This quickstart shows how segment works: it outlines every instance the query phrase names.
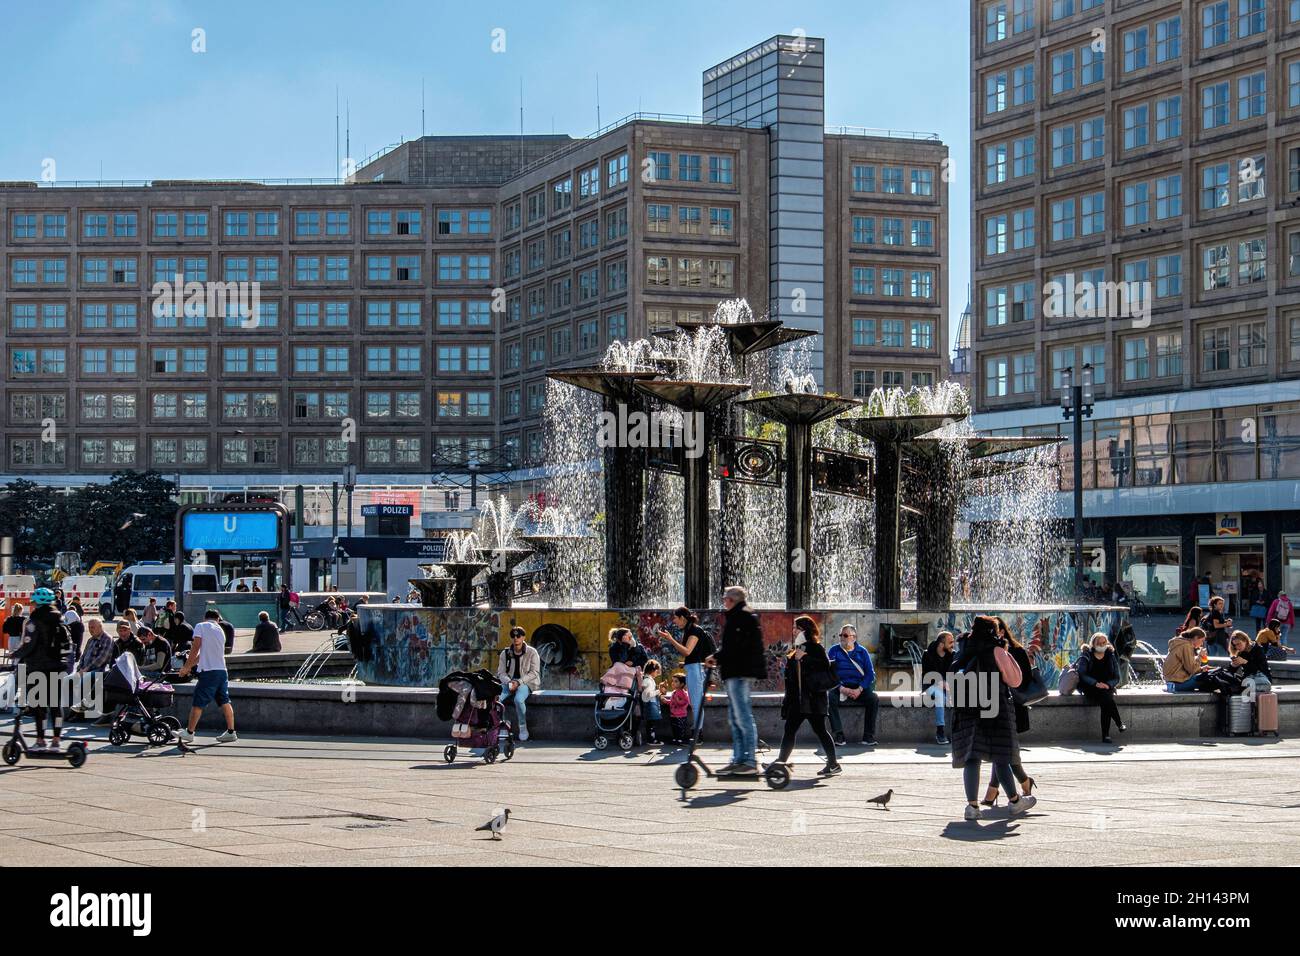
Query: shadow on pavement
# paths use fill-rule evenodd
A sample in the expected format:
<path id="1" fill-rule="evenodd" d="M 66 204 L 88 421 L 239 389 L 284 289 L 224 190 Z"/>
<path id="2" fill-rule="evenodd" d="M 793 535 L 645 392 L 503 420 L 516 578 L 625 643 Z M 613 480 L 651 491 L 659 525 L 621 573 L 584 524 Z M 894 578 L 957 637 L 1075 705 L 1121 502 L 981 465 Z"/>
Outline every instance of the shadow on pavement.
<path id="1" fill-rule="evenodd" d="M 939 836 L 943 838 L 969 842 L 982 842 L 1003 839 L 1018 836 L 1017 826 L 1010 824 L 1010 820 L 999 820 L 983 825 L 976 821 L 955 821 L 948 824 Z"/>

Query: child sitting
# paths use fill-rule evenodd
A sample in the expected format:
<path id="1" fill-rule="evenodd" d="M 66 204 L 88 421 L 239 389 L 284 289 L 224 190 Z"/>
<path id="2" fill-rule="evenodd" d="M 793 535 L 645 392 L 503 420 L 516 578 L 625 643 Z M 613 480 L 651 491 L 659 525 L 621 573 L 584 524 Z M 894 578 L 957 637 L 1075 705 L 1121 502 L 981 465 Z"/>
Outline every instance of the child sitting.
<path id="1" fill-rule="evenodd" d="M 640 692 L 644 713 L 647 744 L 660 744 L 657 735 L 658 722 L 663 718 L 656 678 L 661 672 L 661 666 L 657 660 L 649 659 L 643 667 Z"/>
<path id="2" fill-rule="evenodd" d="M 669 707 L 672 743 L 677 744 L 688 742 L 691 736 L 690 721 L 690 697 L 686 687 L 685 674 L 677 673 L 672 676 L 673 691 L 661 698 Z"/>

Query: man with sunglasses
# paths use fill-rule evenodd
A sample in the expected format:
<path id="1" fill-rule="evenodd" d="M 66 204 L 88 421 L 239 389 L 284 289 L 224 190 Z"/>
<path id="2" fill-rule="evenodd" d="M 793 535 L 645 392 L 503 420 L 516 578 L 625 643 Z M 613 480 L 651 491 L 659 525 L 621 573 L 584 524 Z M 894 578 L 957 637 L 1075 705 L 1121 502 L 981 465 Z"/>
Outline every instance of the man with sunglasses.
<path id="1" fill-rule="evenodd" d="M 876 677 L 870 653 L 857 642 L 857 631 L 854 625 L 845 623 L 839 631 L 839 643 L 828 650 L 828 657 L 835 675 L 840 681 L 840 687 L 829 692 L 829 715 L 835 744 L 847 744 L 838 707 L 860 705 L 866 707 L 862 745 L 872 747 L 877 744 L 875 734 L 879 703 L 874 687 Z"/>
<path id="2" fill-rule="evenodd" d="M 717 666 L 726 691 L 733 744 L 732 762 L 718 771 L 718 775 L 755 776 L 759 774 L 756 755 L 758 740 L 758 733 L 752 710 L 751 693 L 754 681 L 768 677 L 761 629 L 758 615 L 747 607 L 747 592 L 743 587 L 733 586 L 726 589 L 723 596 L 724 622 L 719 649 L 705 663 L 709 666 Z"/>

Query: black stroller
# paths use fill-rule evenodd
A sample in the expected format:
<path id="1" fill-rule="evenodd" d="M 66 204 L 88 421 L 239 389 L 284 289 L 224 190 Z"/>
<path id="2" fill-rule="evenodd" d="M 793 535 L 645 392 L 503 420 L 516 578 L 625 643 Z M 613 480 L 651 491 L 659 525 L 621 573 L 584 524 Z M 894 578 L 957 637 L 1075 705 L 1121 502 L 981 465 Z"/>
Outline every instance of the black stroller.
<path id="1" fill-rule="evenodd" d="M 123 746 L 134 735 L 146 738 L 154 745 L 166 744 L 176 739 L 181 726 L 178 719 L 170 715 L 161 715 L 161 711 L 174 705 L 174 688 L 160 678 L 151 681 L 142 677 L 133 654 L 123 652 L 105 675 L 104 682 L 105 707 L 114 709 L 113 720 L 109 730 L 109 741 L 114 746 Z"/>
<path id="2" fill-rule="evenodd" d="M 484 762 L 492 764 L 502 755 L 507 762 L 515 755 L 511 725 L 505 718 L 504 706 L 500 699 L 502 688 L 501 681 L 485 669 L 473 673 L 455 671 L 446 675 L 439 683 L 436 709 L 439 719 L 452 722 L 453 743 L 444 748 L 444 759 L 449 764 L 457 758 L 458 746 L 467 749 L 481 749 Z"/>

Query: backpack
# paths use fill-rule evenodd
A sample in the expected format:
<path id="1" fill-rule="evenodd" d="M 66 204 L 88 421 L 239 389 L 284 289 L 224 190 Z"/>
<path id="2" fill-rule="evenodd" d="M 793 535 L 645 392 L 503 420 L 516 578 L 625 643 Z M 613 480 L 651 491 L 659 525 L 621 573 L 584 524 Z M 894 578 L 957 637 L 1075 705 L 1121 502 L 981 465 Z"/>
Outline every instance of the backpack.
<path id="1" fill-rule="evenodd" d="M 1077 661 L 1061 673 L 1058 683 L 1058 692 L 1060 696 L 1070 696 L 1076 691 L 1079 681 L 1078 664 Z"/>

